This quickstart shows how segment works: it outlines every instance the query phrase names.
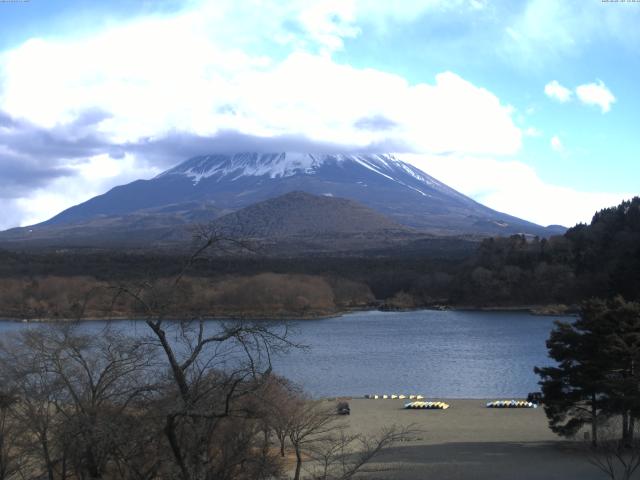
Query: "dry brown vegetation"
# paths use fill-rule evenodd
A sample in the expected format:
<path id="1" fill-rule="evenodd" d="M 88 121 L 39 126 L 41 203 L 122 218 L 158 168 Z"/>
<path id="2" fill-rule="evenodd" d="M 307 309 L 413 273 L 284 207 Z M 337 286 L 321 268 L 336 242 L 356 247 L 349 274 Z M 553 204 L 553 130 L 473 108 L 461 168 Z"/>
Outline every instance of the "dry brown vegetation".
<path id="1" fill-rule="evenodd" d="M 7 318 L 66 318 L 73 319 L 82 317 L 87 312 L 108 311 L 108 302 L 106 292 L 107 283 L 96 281 L 93 277 L 78 276 L 72 277 L 48 276 L 32 278 L 10 278 L 0 279 L 0 315 Z"/>
<path id="2" fill-rule="evenodd" d="M 271 372 L 270 356 L 296 347 L 287 337 L 287 328 L 254 323 L 224 321 L 213 331 L 204 331 L 204 321 L 167 322 L 147 317 L 144 323 L 149 327 L 147 336 L 127 337 L 108 324 L 98 335 L 83 333 L 76 322 L 28 329 L 0 341 L 0 480 L 36 479 L 59 480 L 101 479 L 146 480 L 226 480 L 280 479 L 349 480 L 383 449 L 411 434 L 410 428 L 383 429 L 376 435 L 347 434 L 333 403 L 311 400 L 298 388 Z"/>
<path id="3" fill-rule="evenodd" d="M 210 316 L 277 317 L 305 317 L 317 315 L 328 315 L 351 308 L 366 307 L 374 302 L 374 296 L 365 284 L 339 278 L 332 278 L 316 275 L 263 273 L 249 276 L 231 275 L 215 278 L 185 277 L 171 295 L 162 293 L 174 288 L 171 278 L 162 278 L 150 282 L 153 288 L 149 289 L 159 299 L 172 298 L 164 313 L 179 318 L 195 315 Z M 120 296 L 114 303 L 113 298 L 118 284 L 84 276 L 63 277 L 57 276 L 44 276 L 33 278 L 10 278 L 0 279 L 0 316 L 7 318 L 30 319 L 46 318 L 59 319 L 122 317 L 137 317 L 141 315 L 140 306 L 130 298 Z"/>

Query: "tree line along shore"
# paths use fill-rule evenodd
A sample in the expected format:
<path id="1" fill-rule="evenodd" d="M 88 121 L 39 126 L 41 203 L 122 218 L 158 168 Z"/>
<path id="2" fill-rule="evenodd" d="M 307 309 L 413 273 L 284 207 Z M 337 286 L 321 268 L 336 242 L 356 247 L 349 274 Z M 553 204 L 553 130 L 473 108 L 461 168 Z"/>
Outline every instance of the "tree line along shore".
<path id="1" fill-rule="evenodd" d="M 633 301 L 640 298 L 640 197 L 596 213 L 590 225 L 580 224 L 568 230 L 565 235 L 543 239 L 518 235 L 473 242 L 469 248 L 399 251 L 373 255 L 274 257 L 246 254 L 203 256 L 192 262 L 173 306 L 175 315 L 189 315 L 195 311 L 211 317 L 231 316 L 244 317 L 301 318 L 334 315 L 355 309 L 468 308 L 517 308 L 529 305 L 541 313 L 555 314 L 575 311 L 575 305 L 589 298 L 613 298 L 616 294 Z M 59 251 L 35 252 L 0 251 L 0 316 L 24 319 L 51 318 L 105 317 L 110 290 L 124 283 L 153 282 L 158 292 L 179 272 L 187 257 L 180 252 L 83 251 L 63 249 Z M 135 306 L 122 300 L 111 313 L 125 317 L 137 317 Z"/>

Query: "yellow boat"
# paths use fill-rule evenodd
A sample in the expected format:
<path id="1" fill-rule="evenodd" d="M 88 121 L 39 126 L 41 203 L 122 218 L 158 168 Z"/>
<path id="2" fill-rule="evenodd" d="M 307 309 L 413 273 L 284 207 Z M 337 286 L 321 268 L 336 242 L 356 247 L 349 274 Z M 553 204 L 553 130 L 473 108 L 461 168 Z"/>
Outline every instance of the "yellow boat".
<path id="1" fill-rule="evenodd" d="M 451 406 L 445 402 L 421 401 L 412 401 L 414 402 L 409 402 L 404 405 L 404 409 L 439 409 L 443 410 L 447 409 Z"/>

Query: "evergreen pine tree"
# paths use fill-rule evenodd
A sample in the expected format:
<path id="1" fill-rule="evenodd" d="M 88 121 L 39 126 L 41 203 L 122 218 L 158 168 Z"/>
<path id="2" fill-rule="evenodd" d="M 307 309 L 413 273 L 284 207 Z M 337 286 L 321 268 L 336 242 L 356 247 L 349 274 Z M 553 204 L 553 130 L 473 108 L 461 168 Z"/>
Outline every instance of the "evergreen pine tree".
<path id="1" fill-rule="evenodd" d="M 552 431 L 564 436 L 574 436 L 586 423 L 591 425 L 593 445 L 598 441 L 598 423 L 614 415 L 620 415 L 622 419 L 621 438 L 625 441 L 632 441 L 635 419 L 640 417 L 640 303 L 625 302 L 620 296 L 610 301 L 590 300 L 582 305 L 580 316 L 573 324 L 558 322 L 547 343 L 550 357 L 558 363 L 553 367 L 534 368 L 541 379 L 540 383 L 544 398 L 544 406 Z"/>

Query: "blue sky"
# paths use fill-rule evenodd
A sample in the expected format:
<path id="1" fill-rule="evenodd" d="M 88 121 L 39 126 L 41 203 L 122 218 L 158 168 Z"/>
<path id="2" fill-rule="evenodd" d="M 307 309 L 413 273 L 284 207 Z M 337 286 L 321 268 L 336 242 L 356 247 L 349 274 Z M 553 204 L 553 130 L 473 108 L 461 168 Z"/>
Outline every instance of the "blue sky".
<path id="1" fill-rule="evenodd" d="M 214 1 L 113 1 L 33 0 L 0 5 L 0 205 L 7 214 L 0 222 L 0 229 L 37 222 L 123 182 L 151 177 L 194 152 L 185 146 L 190 138 L 213 148 L 244 149 L 224 142 L 232 131 L 261 142 L 287 149 L 288 138 L 305 139 L 311 152 L 322 148 L 394 152 L 462 192 L 494 208 L 542 224 L 587 222 L 594 211 L 639 193 L 640 109 L 640 3 L 617 3 L 594 0 L 530 0 L 521 2 L 480 0 L 425 0 L 390 2 L 370 0 Z"/>

